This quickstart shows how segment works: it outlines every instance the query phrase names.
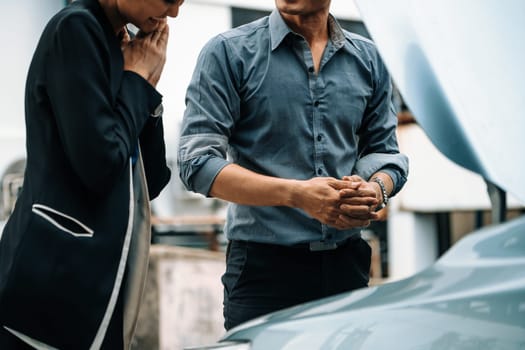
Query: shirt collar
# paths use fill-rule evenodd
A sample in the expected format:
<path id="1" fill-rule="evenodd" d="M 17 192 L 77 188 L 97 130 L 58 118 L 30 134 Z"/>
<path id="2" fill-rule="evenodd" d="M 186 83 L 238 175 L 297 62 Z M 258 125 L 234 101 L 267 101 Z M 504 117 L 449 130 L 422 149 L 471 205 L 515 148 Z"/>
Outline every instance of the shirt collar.
<path id="1" fill-rule="evenodd" d="M 272 51 L 276 49 L 281 43 L 288 34 L 292 32 L 282 18 L 280 14 L 276 8 L 270 15 L 269 20 L 269 27 L 271 43 L 271 47 Z"/>
<path id="2" fill-rule="evenodd" d="M 349 48 L 344 45 L 348 42 L 356 49 L 361 52 L 361 49 L 359 48 L 351 37 L 349 33 L 344 31 L 333 15 L 330 14 L 328 20 L 329 29 L 330 33 L 330 37 L 336 49 L 341 49 L 339 48 L 345 47 L 350 52 Z"/>
<path id="3" fill-rule="evenodd" d="M 277 9 L 272 11 L 269 17 L 269 27 L 272 51 L 276 49 L 282 42 L 287 35 L 292 32 L 292 31 L 283 20 Z M 358 50 L 360 50 L 348 33 L 344 32 L 342 28 L 333 15 L 330 14 L 328 20 L 330 38 L 336 49 L 343 47 L 347 41 Z"/>

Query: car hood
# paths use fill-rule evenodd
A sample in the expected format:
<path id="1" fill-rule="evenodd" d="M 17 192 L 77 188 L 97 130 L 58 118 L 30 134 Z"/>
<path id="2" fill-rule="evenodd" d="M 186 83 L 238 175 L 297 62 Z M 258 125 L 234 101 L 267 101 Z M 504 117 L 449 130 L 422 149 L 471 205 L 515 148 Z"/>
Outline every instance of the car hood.
<path id="1" fill-rule="evenodd" d="M 355 0 L 367 28 L 405 101 L 430 139 L 443 154 L 456 163 L 479 174 L 512 194 L 525 204 L 525 187 L 522 182 L 525 175 L 524 153 L 525 149 L 525 70 L 522 65 L 525 60 L 525 0 L 508 0 L 504 1 L 454 0 Z"/>
<path id="2" fill-rule="evenodd" d="M 252 339 L 252 350 L 263 349 L 383 349 L 395 344 L 398 349 L 516 349 L 525 344 L 525 216 L 503 224 L 483 229 L 468 236 L 457 243 L 431 267 L 408 279 L 368 288 L 301 305 L 258 318 L 231 330 L 226 336 L 227 340 L 240 339 Z"/>

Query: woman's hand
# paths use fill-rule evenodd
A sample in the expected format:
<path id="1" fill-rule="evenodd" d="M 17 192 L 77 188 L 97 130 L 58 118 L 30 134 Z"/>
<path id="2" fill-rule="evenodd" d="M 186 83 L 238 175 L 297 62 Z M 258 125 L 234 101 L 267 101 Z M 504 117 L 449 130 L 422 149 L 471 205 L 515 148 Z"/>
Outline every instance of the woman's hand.
<path id="1" fill-rule="evenodd" d="M 121 45 L 124 58 L 124 70 L 132 71 L 140 75 L 149 82 L 152 86 L 156 87 L 162 73 L 166 59 L 167 46 L 169 34 L 169 27 L 166 19 L 158 26 L 156 30 L 149 33 L 138 32 L 134 39 L 130 39 L 127 33 L 122 36 Z"/>

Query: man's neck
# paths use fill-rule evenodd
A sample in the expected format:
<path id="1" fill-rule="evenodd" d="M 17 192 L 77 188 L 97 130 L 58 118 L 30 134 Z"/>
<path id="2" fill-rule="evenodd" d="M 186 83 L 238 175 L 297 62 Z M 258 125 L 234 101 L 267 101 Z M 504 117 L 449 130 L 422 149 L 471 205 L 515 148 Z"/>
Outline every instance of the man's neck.
<path id="1" fill-rule="evenodd" d="M 328 20 L 329 12 L 325 11 L 306 16 L 302 15 L 293 15 L 281 13 L 282 18 L 293 31 L 303 36 L 311 47 L 317 43 L 322 42 L 326 44 L 329 36 L 328 29 Z"/>
<path id="2" fill-rule="evenodd" d="M 295 32 L 303 36 L 308 43 L 312 56 L 315 73 L 319 72 L 321 59 L 329 38 L 328 21 L 329 12 L 327 10 L 322 12 L 318 12 L 313 15 L 306 16 L 285 14 L 281 13 L 282 17 L 289 27 Z"/>

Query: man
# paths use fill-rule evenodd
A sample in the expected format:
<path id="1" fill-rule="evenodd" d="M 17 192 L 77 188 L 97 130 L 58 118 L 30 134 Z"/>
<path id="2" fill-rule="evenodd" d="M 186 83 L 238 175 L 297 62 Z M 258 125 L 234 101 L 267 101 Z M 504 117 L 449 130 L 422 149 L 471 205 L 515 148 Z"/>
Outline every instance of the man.
<path id="1" fill-rule="evenodd" d="M 76 0 L 53 17 L 44 30 L 30 64 L 26 87 L 27 164 L 22 190 L 0 240 L 0 349 L 5 350 L 34 348 L 41 349 L 128 349 L 133 335 L 146 274 L 151 230 L 149 200 L 156 197 L 170 179 L 170 171 L 166 164 L 161 107 L 162 95 L 155 89 L 164 67 L 169 32 L 167 17 L 176 17 L 182 0 Z M 132 40 L 126 30 L 128 22 L 141 29 Z"/>
<path id="2" fill-rule="evenodd" d="M 344 31 L 329 12 L 330 0 L 276 0 L 276 10 L 269 16 L 214 37 L 203 49 L 187 92 L 187 106 L 182 124 L 178 160 L 181 179 L 189 190 L 230 201 L 225 231 L 229 240 L 226 271 L 223 276 L 225 329 L 230 328 L 257 316 L 303 302 L 366 286 L 369 280 L 370 248 L 360 237 L 360 229 L 378 218 L 377 210 L 386 205 L 388 198 L 396 194 L 406 181 L 408 162 L 404 155 L 399 154 L 395 132 L 397 120 L 391 104 L 392 88 L 390 78 L 373 44 L 368 40 Z"/>

